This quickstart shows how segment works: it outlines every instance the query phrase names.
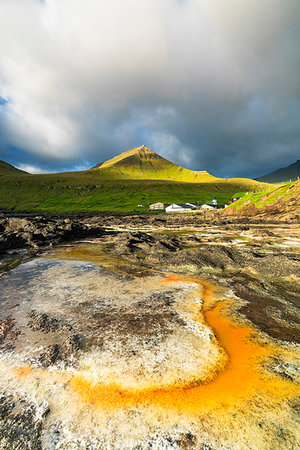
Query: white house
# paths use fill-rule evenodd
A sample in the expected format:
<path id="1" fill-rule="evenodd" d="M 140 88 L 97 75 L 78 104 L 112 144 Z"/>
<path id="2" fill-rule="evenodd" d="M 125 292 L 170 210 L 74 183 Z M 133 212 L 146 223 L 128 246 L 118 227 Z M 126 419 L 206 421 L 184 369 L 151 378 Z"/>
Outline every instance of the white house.
<path id="1" fill-rule="evenodd" d="M 157 203 L 151 204 L 150 203 L 149 209 L 152 210 L 164 210 L 165 205 L 163 204 L 165 203 L 158 202 Z"/>
<path id="2" fill-rule="evenodd" d="M 188 212 L 193 210 L 195 208 L 189 204 L 171 204 L 165 208 L 165 212 L 170 213 L 175 213 Z"/>

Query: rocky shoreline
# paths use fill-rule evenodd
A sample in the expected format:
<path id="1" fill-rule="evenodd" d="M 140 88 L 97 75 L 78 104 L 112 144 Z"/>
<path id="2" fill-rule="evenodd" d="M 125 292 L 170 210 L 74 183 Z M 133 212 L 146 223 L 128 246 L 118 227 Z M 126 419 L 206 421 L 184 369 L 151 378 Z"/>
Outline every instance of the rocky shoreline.
<path id="1" fill-rule="evenodd" d="M 201 318 L 205 285 L 217 286 L 214 301 L 222 305 L 230 300 L 232 307 L 230 314 L 235 324 L 250 324 L 253 334 L 263 347 L 271 344 L 291 352 L 286 356 L 276 353 L 260 368 L 283 382 L 298 384 L 300 375 L 295 352 L 300 342 L 299 287 L 300 241 L 298 225 L 256 222 L 185 215 L 144 215 L 138 216 L 103 215 L 75 217 L 48 216 L 0 217 L 0 271 L 1 281 L 0 354 L 2 361 L 0 407 L 0 448 L 101 448 L 109 445 L 113 448 L 122 448 L 118 443 L 124 440 L 123 422 L 134 436 L 136 418 L 140 419 L 142 445 L 138 447 L 138 438 L 126 448 L 150 448 L 148 441 L 166 448 L 213 448 L 219 437 L 208 427 L 207 442 L 202 435 L 202 428 L 187 422 L 179 433 L 167 423 L 165 429 L 159 418 L 156 435 L 152 435 L 143 411 L 144 406 L 138 405 L 127 413 L 121 408 L 109 432 L 105 434 L 109 418 L 100 414 L 73 392 L 76 385 L 82 393 L 82 374 L 92 378 L 96 392 L 111 379 L 129 384 L 163 382 L 175 374 L 182 378 L 184 368 L 187 382 L 194 377 L 195 369 L 204 370 L 224 353 L 214 343 L 216 338 Z M 192 297 L 192 285 L 165 283 L 166 274 L 175 274 L 179 280 L 203 280 L 201 299 Z M 265 438 L 266 432 L 260 426 L 263 414 L 259 405 L 249 418 L 245 412 L 245 421 Z M 95 417 L 104 422 L 100 430 L 82 428 L 82 410 L 92 425 Z M 285 426 L 279 421 L 275 428 L 271 421 L 268 425 L 270 439 L 278 439 L 277 431 Z M 292 418 L 294 405 L 290 402 L 286 404 Z M 63 405 L 74 404 L 74 413 Z M 120 391 L 116 394 L 118 399 L 127 396 Z M 297 439 L 292 435 L 290 443 Z"/>
<path id="2" fill-rule="evenodd" d="M 231 217 L 225 218 L 211 214 L 207 214 L 200 217 L 195 215 L 170 215 L 166 214 L 154 215 L 133 215 L 107 214 L 88 216 L 83 216 L 79 215 L 73 216 L 63 215 L 65 216 L 38 215 L 38 216 L 14 213 L 0 213 L 0 254 L 9 250 L 20 249 L 26 248 L 35 250 L 39 248 L 73 240 L 91 237 L 98 237 L 109 232 L 113 228 L 139 227 L 168 228 L 207 226 L 216 225 L 225 226 L 269 224 L 275 223 L 264 220 L 251 220 L 247 218 L 241 218 Z M 286 221 L 282 223 L 288 224 L 293 223 Z"/>

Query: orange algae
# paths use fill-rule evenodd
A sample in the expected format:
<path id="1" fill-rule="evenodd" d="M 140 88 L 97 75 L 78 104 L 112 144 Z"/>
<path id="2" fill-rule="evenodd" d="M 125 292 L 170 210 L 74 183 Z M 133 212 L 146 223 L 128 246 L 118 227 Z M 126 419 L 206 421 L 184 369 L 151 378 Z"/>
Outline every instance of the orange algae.
<path id="1" fill-rule="evenodd" d="M 236 323 L 230 318 L 223 315 L 224 306 L 229 306 L 224 302 L 204 311 L 204 316 L 208 326 L 214 331 L 220 346 L 224 349 L 228 356 L 227 364 L 210 376 L 208 380 L 200 380 L 184 386 L 175 385 L 162 388 L 151 388 L 139 390 L 131 389 L 125 390 L 114 384 L 99 384 L 93 383 L 81 376 L 75 376 L 70 382 L 71 387 L 81 396 L 82 400 L 105 410 L 132 407 L 139 404 L 151 404 L 168 410 L 173 409 L 189 413 L 206 412 L 213 409 L 228 407 L 240 401 L 248 399 L 256 393 L 266 395 L 276 401 L 286 397 L 292 397 L 300 393 L 291 382 L 263 374 L 258 371 L 259 363 L 265 358 L 274 354 L 274 346 L 261 346 L 253 340 L 249 340 L 255 330 L 250 326 Z M 205 305 L 213 300 L 213 292 L 217 288 L 204 281 L 179 277 L 171 274 L 164 282 L 196 282 L 202 289 L 202 295 Z"/>
<path id="2" fill-rule="evenodd" d="M 23 366 L 25 367 L 21 367 L 14 370 L 14 373 L 20 377 L 25 377 L 31 374 L 32 373 L 32 369 L 28 366 Z"/>

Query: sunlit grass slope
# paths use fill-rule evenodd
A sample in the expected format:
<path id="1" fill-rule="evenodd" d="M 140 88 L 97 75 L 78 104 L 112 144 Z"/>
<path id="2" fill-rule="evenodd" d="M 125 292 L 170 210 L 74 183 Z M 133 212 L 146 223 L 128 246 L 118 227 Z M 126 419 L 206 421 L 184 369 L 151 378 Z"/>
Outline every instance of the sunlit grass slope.
<path id="1" fill-rule="evenodd" d="M 16 176 L 6 176 L 0 178 L 0 209 L 13 209 L 21 211 L 38 211 L 68 213 L 81 211 L 86 212 L 114 211 L 121 212 L 129 212 L 139 209 L 137 205 L 144 205 L 147 209 L 149 204 L 159 201 L 166 203 L 207 202 L 215 196 L 220 204 L 227 202 L 235 193 L 248 190 L 250 186 L 240 183 L 227 181 L 223 183 L 194 183 L 151 180 L 105 180 L 95 174 L 83 173 L 68 173 L 63 174 Z"/>
<path id="2" fill-rule="evenodd" d="M 59 213 L 112 211 L 121 212 L 143 211 L 148 208 L 150 204 L 158 201 L 166 203 L 207 202 L 216 196 L 219 205 L 227 202 L 237 192 L 257 191 L 262 189 L 267 185 L 248 179 L 221 179 L 213 176 L 204 171 L 193 171 L 182 168 L 168 161 L 145 147 L 140 147 L 124 153 L 92 169 L 85 171 L 53 174 L 33 175 L 12 174 L 0 177 L 0 209 L 24 211 L 35 211 Z"/>
<path id="3" fill-rule="evenodd" d="M 282 185 L 270 185 L 269 189 L 262 192 L 250 192 L 239 200 L 233 203 L 220 213 L 226 215 L 230 214 L 247 215 L 252 215 L 263 212 L 270 213 L 275 213 L 286 214 L 291 213 L 292 216 L 300 213 L 300 180 Z"/>
<path id="4" fill-rule="evenodd" d="M 192 183 L 224 183 L 232 181 L 237 184 L 242 183 L 244 186 L 255 187 L 261 186 L 263 184 L 253 180 L 245 179 L 233 179 L 227 180 L 215 177 L 206 171 L 195 171 L 186 169 L 171 162 L 160 156 L 145 146 L 141 146 L 122 153 L 119 155 L 95 167 L 90 171 L 95 171 L 103 177 L 112 178 L 134 179 L 161 180 L 176 181 Z"/>
<path id="5" fill-rule="evenodd" d="M 126 179 L 153 179 L 188 182 L 207 182 L 216 180 L 216 178 L 205 171 L 194 171 L 183 168 L 165 159 L 146 147 L 142 146 L 127 151 L 97 166 L 90 170 L 97 171 L 102 177 L 114 178 L 116 177 Z"/>

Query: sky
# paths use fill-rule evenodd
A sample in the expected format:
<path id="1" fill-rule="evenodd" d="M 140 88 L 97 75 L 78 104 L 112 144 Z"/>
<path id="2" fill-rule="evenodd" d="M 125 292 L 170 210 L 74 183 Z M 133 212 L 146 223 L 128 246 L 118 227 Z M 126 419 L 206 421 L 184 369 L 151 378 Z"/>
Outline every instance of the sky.
<path id="1" fill-rule="evenodd" d="M 229 177 L 237 176 L 256 177 L 300 159 L 300 0 L 0 0 L 0 159 L 35 174 L 67 170 L 83 170 L 131 148 L 145 145 L 171 161 L 194 170 L 206 170 L 216 176 Z"/>

